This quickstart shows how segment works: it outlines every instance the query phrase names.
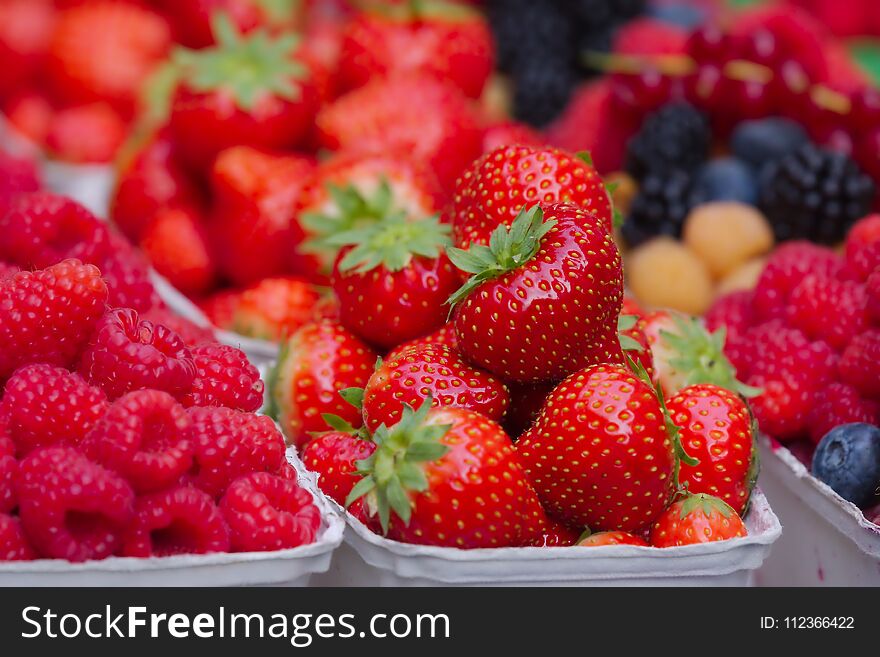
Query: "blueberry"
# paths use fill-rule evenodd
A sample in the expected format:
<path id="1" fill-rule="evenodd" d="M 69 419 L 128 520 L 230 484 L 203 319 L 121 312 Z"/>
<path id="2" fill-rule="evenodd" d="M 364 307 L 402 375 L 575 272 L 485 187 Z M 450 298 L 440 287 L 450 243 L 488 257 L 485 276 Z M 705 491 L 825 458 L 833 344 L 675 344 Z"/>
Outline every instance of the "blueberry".
<path id="1" fill-rule="evenodd" d="M 705 9 L 688 4 L 682 3 L 680 4 L 667 4 L 652 6 L 648 9 L 648 15 L 659 20 L 688 29 L 692 29 L 702 24 L 706 18 L 706 14 Z"/>
<path id="2" fill-rule="evenodd" d="M 756 175 L 750 167 L 736 158 L 720 158 L 709 162 L 699 169 L 694 178 L 691 200 L 693 205 L 716 201 L 737 201 L 747 204 L 756 204 L 759 196 L 759 188 Z"/>
<path id="3" fill-rule="evenodd" d="M 842 497 L 863 509 L 880 500 L 880 428 L 866 423 L 853 423 L 836 427 L 825 435 L 820 442 L 813 456 L 812 471 L 815 476 L 828 485 Z"/>
<path id="4" fill-rule="evenodd" d="M 764 119 L 744 121 L 737 126 L 731 138 L 730 147 L 733 154 L 757 170 L 795 151 L 810 140 L 800 123 L 784 118 L 771 117 Z"/>

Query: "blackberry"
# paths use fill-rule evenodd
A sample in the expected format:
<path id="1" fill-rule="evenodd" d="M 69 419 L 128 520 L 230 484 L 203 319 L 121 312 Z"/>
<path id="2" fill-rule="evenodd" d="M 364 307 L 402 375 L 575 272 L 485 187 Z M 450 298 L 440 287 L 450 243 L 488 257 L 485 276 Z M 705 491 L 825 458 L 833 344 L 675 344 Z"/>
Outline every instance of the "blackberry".
<path id="1" fill-rule="evenodd" d="M 762 178 L 760 206 L 772 225 L 777 240 L 805 239 L 831 245 L 843 239 L 851 225 L 870 211 L 875 191 L 874 182 L 845 154 L 821 148 L 809 142 L 766 168 Z"/>
<path id="2" fill-rule="evenodd" d="M 571 21 L 556 4 L 534 2 L 530 0 L 495 0 L 489 4 L 489 21 L 495 39 L 499 69 L 511 74 L 515 82 L 523 69 L 528 69 L 534 60 L 570 60 L 574 62 L 576 58 L 574 29 Z"/>
<path id="3" fill-rule="evenodd" d="M 650 172 L 643 178 L 638 192 L 631 204 L 629 214 L 621 229 L 624 238 L 630 247 L 634 247 L 658 235 L 680 237 L 684 221 L 692 206 L 692 181 L 690 175 L 678 169 L 671 169 L 665 172 Z"/>
<path id="4" fill-rule="evenodd" d="M 575 88 L 580 82 L 579 72 L 565 61 L 556 61 L 535 60 L 532 65 L 521 69 L 515 83 L 513 100 L 514 116 L 519 120 L 540 128 L 545 126 L 558 116 L 566 106 Z"/>
<path id="5" fill-rule="evenodd" d="M 625 169 L 637 179 L 641 180 L 649 173 L 677 169 L 687 172 L 691 172 L 700 166 L 708 157 L 711 144 L 711 128 L 707 117 L 687 103 L 669 103 L 646 118 L 639 132 L 628 142 Z"/>

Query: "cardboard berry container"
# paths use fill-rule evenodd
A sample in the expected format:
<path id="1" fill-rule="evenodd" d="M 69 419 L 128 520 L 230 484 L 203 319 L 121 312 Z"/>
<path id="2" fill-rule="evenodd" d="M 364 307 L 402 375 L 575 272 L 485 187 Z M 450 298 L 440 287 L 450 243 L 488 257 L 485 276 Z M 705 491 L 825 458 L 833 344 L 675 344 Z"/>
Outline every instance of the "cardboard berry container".
<path id="1" fill-rule="evenodd" d="M 310 491 L 321 512 L 322 523 L 317 540 L 311 544 L 275 552 L 219 553 L 203 555 L 183 555 L 159 558 L 130 558 L 112 557 L 104 560 L 73 564 L 62 560 L 39 560 L 27 562 L 0 562 L 0 586 L 38 587 L 43 586 L 97 587 L 150 586 L 156 587 L 175 586 L 193 587 L 208 586 L 309 586 L 313 576 L 328 570 L 333 553 L 342 543 L 345 524 L 340 514 L 317 489 L 314 476 L 304 470 L 290 450 L 287 457 L 297 468 L 299 484 Z"/>
<path id="2" fill-rule="evenodd" d="M 347 524 L 344 543 L 335 554 L 330 570 L 314 580 L 314 584 L 332 586 L 747 586 L 752 584 L 754 571 L 761 566 L 781 532 L 781 526 L 761 490 L 755 490 L 752 507 L 746 518 L 747 537 L 720 542 L 664 549 L 633 546 L 608 546 L 585 548 L 509 548 L 466 550 L 406 544 L 386 539 L 373 533 L 345 511 Z"/>
<path id="3" fill-rule="evenodd" d="M 762 435 L 760 442 L 762 460 L 761 485 L 780 517 L 785 530 L 777 548 L 757 574 L 757 582 L 763 586 L 880 586 L 880 527 L 868 521 L 860 509 L 837 494 L 827 485 L 811 475 L 810 471 L 786 448 Z"/>

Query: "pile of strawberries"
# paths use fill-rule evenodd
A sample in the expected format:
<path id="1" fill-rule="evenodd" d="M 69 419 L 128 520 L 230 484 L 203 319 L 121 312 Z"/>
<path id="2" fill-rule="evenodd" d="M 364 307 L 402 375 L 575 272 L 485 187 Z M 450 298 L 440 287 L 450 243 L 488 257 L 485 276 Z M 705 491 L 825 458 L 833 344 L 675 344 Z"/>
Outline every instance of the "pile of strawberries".
<path id="1" fill-rule="evenodd" d="M 805 438 L 815 444 L 835 426 L 857 422 L 880 424 L 880 215 L 868 215 L 853 226 L 847 237 L 842 254 L 804 241 L 784 243 L 768 260 L 754 291 L 737 292 L 720 299 L 705 317 L 709 327 L 727 326 L 727 346 L 725 350 L 743 381 L 764 391 L 750 402 L 764 432 L 788 444 Z"/>
<path id="2" fill-rule="evenodd" d="M 145 267 L 125 240 L 73 201 L 43 192 L 16 195 L 0 219 L 0 403 L 0 560 L 55 558 L 80 561 L 117 556 L 143 557 L 206 552 L 276 550 L 314 542 L 320 526 L 320 513 L 286 461 L 284 439 L 270 419 L 254 413 L 263 403 L 263 382 L 242 351 L 215 342 L 210 334 L 179 319 L 155 302 Z"/>
<path id="3" fill-rule="evenodd" d="M 374 531 L 404 542 L 463 548 L 629 544 L 663 547 L 745 536 L 744 514 L 757 473 L 752 419 L 718 341 L 693 320 L 662 313 L 641 317 L 620 314 L 624 304 L 621 257 L 611 235 L 613 216 L 609 195 L 588 158 L 549 148 L 502 145 L 477 160 L 458 179 L 445 221 L 396 211 L 336 234 L 327 241 L 339 248 L 331 276 L 335 314 L 305 324 L 286 341 L 271 381 L 273 409 L 289 441 L 299 449 L 306 466 L 318 473 L 321 489 Z M 696 340 L 702 350 L 715 349 L 718 356 L 708 366 L 685 348 Z"/>

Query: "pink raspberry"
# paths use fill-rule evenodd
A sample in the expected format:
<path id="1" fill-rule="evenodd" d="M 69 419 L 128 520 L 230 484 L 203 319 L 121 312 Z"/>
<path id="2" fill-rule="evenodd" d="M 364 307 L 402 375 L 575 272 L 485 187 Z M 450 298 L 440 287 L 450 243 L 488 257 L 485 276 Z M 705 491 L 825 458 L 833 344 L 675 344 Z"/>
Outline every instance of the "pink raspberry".
<path id="1" fill-rule="evenodd" d="M 0 281 L 10 278 L 16 273 L 20 271 L 20 268 L 16 265 L 6 262 L 0 261 Z"/>
<path id="2" fill-rule="evenodd" d="M 66 259 L 75 258 L 86 263 L 98 264 L 111 250 L 110 233 L 106 225 L 81 205 L 69 198 L 45 192 L 37 192 L 20 196 L 13 201 L 7 213 L 0 215 L 0 258 L 30 269 L 48 267 Z"/>
<path id="3" fill-rule="evenodd" d="M 176 482 L 192 465 L 194 446 L 191 439 L 191 423 L 185 409 L 172 396 L 157 390 L 141 390 L 129 393 L 116 400 L 82 443 L 81 448 L 90 459 L 124 476 L 138 493 L 150 492 L 164 488 Z"/>
<path id="4" fill-rule="evenodd" d="M 161 303 L 149 276 L 149 265 L 142 253 L 136 249 L 121 236 L 114 233 L 111 237 L 112 252 L 100 261 L 95 263 L 100 269 L 109 289 L 108 304 L 111 308 L 130 308 L 143 313 Z"/>
<path id="5" fill-rule="evenodd" d="M 122 544 L 123 534 L 132 519 L 134 510 L 134 494 L 128 483 L 119 475 L 96 464 L 74 449 L 61 447 L 50 447 L 35 451 L 20 463 L 16 484 L 21 522 L 31 543 L 44 557 L 65 559 L 76 562 L 94 559 L 102 559 L 115 554 Z"/>
<path id="6" fill-rule="evenodd" d="M 107 289 L 98 269 L 91 265 L 84 265 L 76 260 L 67 260 L 42 270 L 31 272 L 21 272 L 0 282 L 0 381 L 6 378 L 22 365 L 38 362 L 67 367 L 73 364 L 87 343 L 104 311 L 107 297 Z"/>
<path id="7" fill-rule="evenodd" d="M 241 476 L 255 472 L 277 473 L 284 463 L 285 444 L 282 436 L 270 418 L 221 407 L 192 407 L 188 411 L 193 423 L 193 439 L 195 443 L 195 456 L 191 483 L 215 497 L 221 496 L 232 481 Z"/>
<path id="8" fill-rule="evenodd" d="M 190 348 L 201 345 L 217 342 L 212 330 L 198 325 L 186 318 L 161 305 L 155 305 L 146 312 L 141 314 L 141 318 L 151 321 L 155 324 L 161 324 L 178 334 Z"/>
<path id="9" fill-rule="evenodd" d="M 12 512 L 17 507 L 17 498 L 14 483 L 18 470 L 18 463 L 13 455 L 0 453 L 0 514 Z"/>
<path id="10" fill-rule="evenodd" d="M 855 337 L 846 348 L 840 360 L 839 369 L 841 379 L 858 390 L 861 395 L 869 399 L 880 401 L 880 329 L 871 329 Z"/>
<path id="11" fill-rule="evenodd" d="M 5 215 L 11 203 L 20 195 L 35 192 L 41 188 L 36 164 L 31 160 L 15 157 L 0 150 L 0 216 Z"/>
<path id="12" fill-rule="evenodd" d="M 853 337 L 866 329 L 868 322 L 866 311 L 867 297 L 863 284 L 852 281 L 843 281 L 824 275 L 816 274 L 806 276 L 791 292 L 785 309 L 787 321 L 790 325 L 803 331 L 811 338 L 824 340 L 838 351 L 842 351 Z"/>
<path id="13" fill-rule="evenodd" d="M 230 547 L 229 530 L 219 509 L 209 495 L 191 486 L 177 486 L 166 490 L 145 495 L 137 499 L 135 517 L 128 532 L 121 552 L 123 556 L 138 557 L 157 557 L 184 554 L 199 554 L 228 551 Z"/>
<path id="14" fill-rule="evenodd" d="M 38 555 L 28 541 L 19 519 L 4 513 L 0 513 L 0 563 L 7 561 L 26 561 L 36 559 Z"/>
<path id="15" fill-rule="evenodd" d="M 849 268 L 859 280 L 864 281 L 880 264 L 880 214 L 872 214 L 860 220 L 852 226 L 846 238 L 845 247 L 846 262 Z"/>
<path id="16" fill-rule="evenodd" d="M 7 381 L 0 407 L 0 412 L 5 416 L 8 436 L 15 442 L 17 455 L 22 458 L 36 448 L 59 444 L 69 446 L 76 446 L 93 427 L 106 410 L 107 402 L 103 391 L 90 385 L 78 375 L 61 368 L 40 364 L 23 366 Z"/>
<path id="17" fill-rule="evenodd" d="M 870 320 L 874 326 L 880 327 L 880 268 L 868 277 L 865 285 L 867 298 L 866 306 L 866 310 Z"/>
<path id="18" fill-rule="evenodd" d="M 191 349 L 196 369 L 196 375 L 191 393 L 184 398 L 184 404 L 188 406 L 222 406 L 243 411 L 256 411 L 263 405 L 264 386 L 258 370 L 241 350 L 223 344 L 208 344 Z"/>
<path id="19" fill-rule="evenodd" d="M 851 386 L 843 383 L 833 383 L 817 393 L 814 400 L 814 406 L 809 414 L 809 434 L 811 439 L 817 443 L 832 429 L 843 424 L 861 422 L 876 425 L 880 420 L 880 404 L 862 398 L 857 390 Z"/>
<path id="20" fill-rule="evenodd" d="M 182 339 L 170 329 L 146 320 L 140 320 L 137 311 L 130 309 L 116 309 L 108 312 L 99 322 L 94 334 L 81 359 L 79 371 L 89 382 L 102 388 L 110 399 L 115 399 L 130 391 L 145 389 L 155 389 L 167 392 L 176 398 L 182 398 L 191 390 L 195 372 L 192 356 Z"/>
<path id="21" fill-rule="evenodd" d="M 844 260 L 830 249 L 803 241 L 793 241 L 784 244 L 778 248 L 770 258 L 761 275 L 754 291 L 754 307 L 755 319 L 763 321 L 783 317 L 789 296 L 806 275 L 815 274 L 836 277 L 844 271 Z"/>
<path id="22" fill-rule="evenodd" d="M 220 502 L 220 508 L 230 529 L 232 550 L 241 552 L 283 550 L 314 542 L 321 523 L 320 511 L 313 502 L 312 495 L 293 481 L 264 472 L 258 472 L 238 478 L 231 484 Z"/>
<path id="23" fill-rule="evenodd" d="M 704 317 L 706 327 L 713 333 L 722 327 L 726 328 L 726 335 L 728 339 L 736 339 L 745 333 L 752 325 L 752 309 L 753 295 L 751 291 L 737 291 L 718 297 Z"/>

